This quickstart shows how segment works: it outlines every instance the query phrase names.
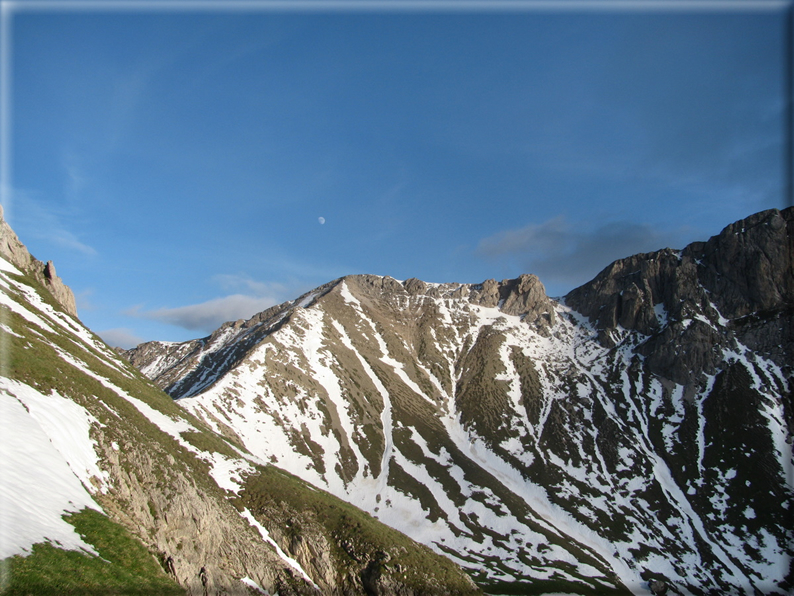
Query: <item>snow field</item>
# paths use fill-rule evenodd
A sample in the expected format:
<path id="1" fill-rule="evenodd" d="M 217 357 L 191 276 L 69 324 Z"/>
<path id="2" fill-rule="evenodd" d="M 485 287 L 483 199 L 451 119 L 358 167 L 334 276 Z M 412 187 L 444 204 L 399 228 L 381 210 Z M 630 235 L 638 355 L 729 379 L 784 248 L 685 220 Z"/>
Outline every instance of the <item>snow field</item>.
<path id="1" fill-rule="evenodd" d="M 89 508 L 102 511 L 87 489 L 93 486 L 92 477 L 100 482 L 107 477 L 99 468 L 89 430 L 96 420 L 76 403 L 55 393 L 47 396 L 20 382 L 0 377 L 0 479 L 0 560 L 15 555 L 27 555 L 35 543 L 49 542 L 68 550 L 81 550 L 97 556 L 93 547 L 83 541 L 72 526 L 61 518 L 65 514 Z"/>

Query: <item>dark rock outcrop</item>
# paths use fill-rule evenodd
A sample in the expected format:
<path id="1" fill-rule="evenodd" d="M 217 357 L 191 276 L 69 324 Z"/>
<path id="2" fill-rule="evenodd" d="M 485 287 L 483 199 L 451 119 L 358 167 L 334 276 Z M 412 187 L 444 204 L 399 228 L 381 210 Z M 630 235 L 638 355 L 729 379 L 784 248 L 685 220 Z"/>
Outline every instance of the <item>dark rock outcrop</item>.
<path id="1" fill-rule="evenodd" d="M 638 349 L 647 358 L 651 370 L 678 383 L 689 384 L 702 372 L 713 375 L 721 364 L 721 350 L 734 336 L 751 349 L 767 352 L 781 365 L 792 360 L 794 355 L 789 353 L 794 331 L 794 208 L 761 212 L 730 225 L 706 242 L 695 242 L 680 251 L 668 249 L 615 261 L 590 282 L 570 292 L 565 298 L 565 303 L 586 316 L 595 324 L 603 345 L 616 345 L 621 329 L 639 332 L 649 337 Z"/>

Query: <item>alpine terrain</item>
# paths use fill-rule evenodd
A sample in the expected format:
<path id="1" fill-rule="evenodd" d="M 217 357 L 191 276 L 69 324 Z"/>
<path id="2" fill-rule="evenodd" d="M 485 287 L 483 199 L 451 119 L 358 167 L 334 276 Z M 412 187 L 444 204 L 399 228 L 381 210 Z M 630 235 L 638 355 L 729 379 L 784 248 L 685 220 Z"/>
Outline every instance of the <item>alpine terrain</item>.
<path id="1" fill-rule="evenodd" d="M 227 474 L 218 486 L 189 486 L 231 495 L 220 518 L 257 538 L 237 512 L 283 511 L 249 495 L 276 472 L 255 462 L 267 462 L 359 508 L 462 566 L 491 594 L 551 593 L 794 594 L 794 502 L 792 381 L 794 358 L 794 208 L 761 212 L 731 225 L 710 240 L 615 261 L 588 283 L 553 301 L 535 275 L 473 285 L 362 275 L 344 277 L 250 319 L 227 323 L 208 337 L 182 343 L 149 342 L 124 353 L 129 360 L 177 401 L 179 411 L 154 396 L 130 400 L 126 383 L 141 383 L 91 339 L 42 340 L 37 334 L 63 335 L 73 322 L 64 316 L 27 324 L 24 337 L 6 333 L 24 352 L 27 342 L 51 352 L 52 372 L 76 368 L 95 381 L 96 400 L 77 399 L 91 421 L 100 461 L 108 462 L 111 479 L 92 485 L 98 505 L 128 481 L 119 457 L 168 457 L 116 430 L 119 420 L 163 420 L 148 432 L 169 437 L 169 450 L 180 450 L 179 466 L 205 467 L 211 477 L 229 469 L 254 470 L 239 486 Z M 145 528 L 164 515 L 184 539 L 200 527 L 184 501 L 172 523 L 170 498 L 155 497 L 152 510 L 135 510 Z M 286 523 L 272 530 L 286 551 L 299 553 L 302 564 L 312 556 L 298 549 Z M 48 385 L 26 385 L 40 399 L 62 389 L 51 380 Z M 194 435 L 224 447 L 224 457 L 189 441 Z M 357 544 L 340 541 L 341 556 L 362 560 Z M 162 495 L 173 495 L 173 481 L 152 481 Z M 159 538 L 158 529 L 151 538 L 174 552 L 176 539 Z M 282 517 L 297 525 L 307 523 L 292 512 Z M 319 584 L 318 568 L 305 571 Z M 4 273 L 9 289 L 16 276 Z"/>
<path id="2" fill-rule="evenodd" d="M 76 318 L 74 296 L 56 274 L 54 266 L 33 259 L 0 213 L 0 509 L 0 595 L 96 596 L 308 594 L 361 595 L 478 594 L 482 593 L 453 562 L 376 521 L 369 515 L 263 460 L 235 439 L 224 438 L 170 398 L 91 333 Z"/>

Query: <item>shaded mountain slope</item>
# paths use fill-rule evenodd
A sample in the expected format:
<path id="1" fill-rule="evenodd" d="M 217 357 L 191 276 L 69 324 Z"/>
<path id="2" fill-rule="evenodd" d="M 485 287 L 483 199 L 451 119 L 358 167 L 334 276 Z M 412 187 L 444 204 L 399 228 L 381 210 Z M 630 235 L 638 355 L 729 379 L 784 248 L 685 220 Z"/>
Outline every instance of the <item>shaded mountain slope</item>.
<path id="1" fill-rule="evenodd" d="M 363 275 L 343 278 L 246 321 L 225 324 L 209 338 L 181 344 L 144 343 L 126 355 L 195 416 L 259 456 L 360 507 L 466 567 L 481 585 L 494 592 L 647 593 L 650 580 L 664 580 L 674 593 L 783 594 L 792 591 L 792 338 L 792 211 L 765 211 L 735 224 L 707 242 L 619 260 L 559 303 L 550 300 L 535 276 L 480 284 L 436 284 Z"/>

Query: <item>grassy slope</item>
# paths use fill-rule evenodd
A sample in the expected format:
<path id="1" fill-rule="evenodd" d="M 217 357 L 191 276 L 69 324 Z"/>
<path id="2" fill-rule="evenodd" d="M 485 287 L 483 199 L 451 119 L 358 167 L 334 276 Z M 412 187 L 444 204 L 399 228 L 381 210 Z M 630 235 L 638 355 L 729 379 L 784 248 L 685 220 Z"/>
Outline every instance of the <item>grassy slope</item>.
<path id="1" fill-rule="evenodd" d="M 363 511 L 327 493 L 306 486 L 305 482 L 273 466 L 268 466 L 249 478 L 238 502 L 258 517 L 264 514 L 279 527 L 285 529 L 286 538 L 291 543 L 312 531 L 311 525 L 319 525 L 323 534 L 329 539 L 331 557 L 338 574 L 349 577 L 358 576 L 366 567 L 377 566 L 380 574 L 394 578 L 420 593 L 425 593 L 435 585 L 439 593 L 452 594 L 474 594 L 479 593 L 451 561 L 434 553 L 426 546 L 418 544 L 399 532 L 379 522 Z"/>
<path id="2" fill-rule="evenodd" d="M 49 543 L 35 544 L 29 556 L 15 556 L 3 562 L 4 579 L 1 594 L 5 596 L 19 596 L 31 594 L 44 596 L 73 595 L 98 596 L 147 596 L 155 594 L 165 596 L 184 595 L 185 591 L 166 573 L 145 547 L 126 530 L 97 511 L 86 509 L 63 517 L 74 526 L 85 542 L 92 544 L 99 553 L 99 557 L 76 551 L 62 550 Z"/>
<path id="3" fill-rule="evenodd" d="M 27 594 L 44 595 L 79 594 L 102 596 L 111 595 L 185 594 L 184 590 L 164 571 L 155 558 L 135 536 L 103 514 L 89 509 L 77 513 L 65 515 L 64 519 L 99 553 L 99 557 L 83 552 L 63 550 L 48 542 L 36 544 L 28 556 L 13 556 L 0 562 L 0 594 L 6 596 Z M 88 364 L 90 368 L 145 399 L 134 382 L 102 363 L 102 355 L 78 340 L 76 344 L 65 330 L 54 324 L 55 334 L 40 329 L 1 306 L 3 322 L 21 338 L 2 331 L 5 366 L 4 375 L 33 387 L 45 395 L 54 390 L 85 407 L 104 424 L 110 422 L 107 409 L 97 405 L 100 400 L 117 407 L 127 405 L 115 394 L 62 360 L 49 344 L 57 346 Z M 8 276 L 32 287 L 44 301 L 57 310 L 61 310 L 46 290 L 30 276 Z M 15 301 L 35 312 L 20 296 L 8 293 Z"/>

